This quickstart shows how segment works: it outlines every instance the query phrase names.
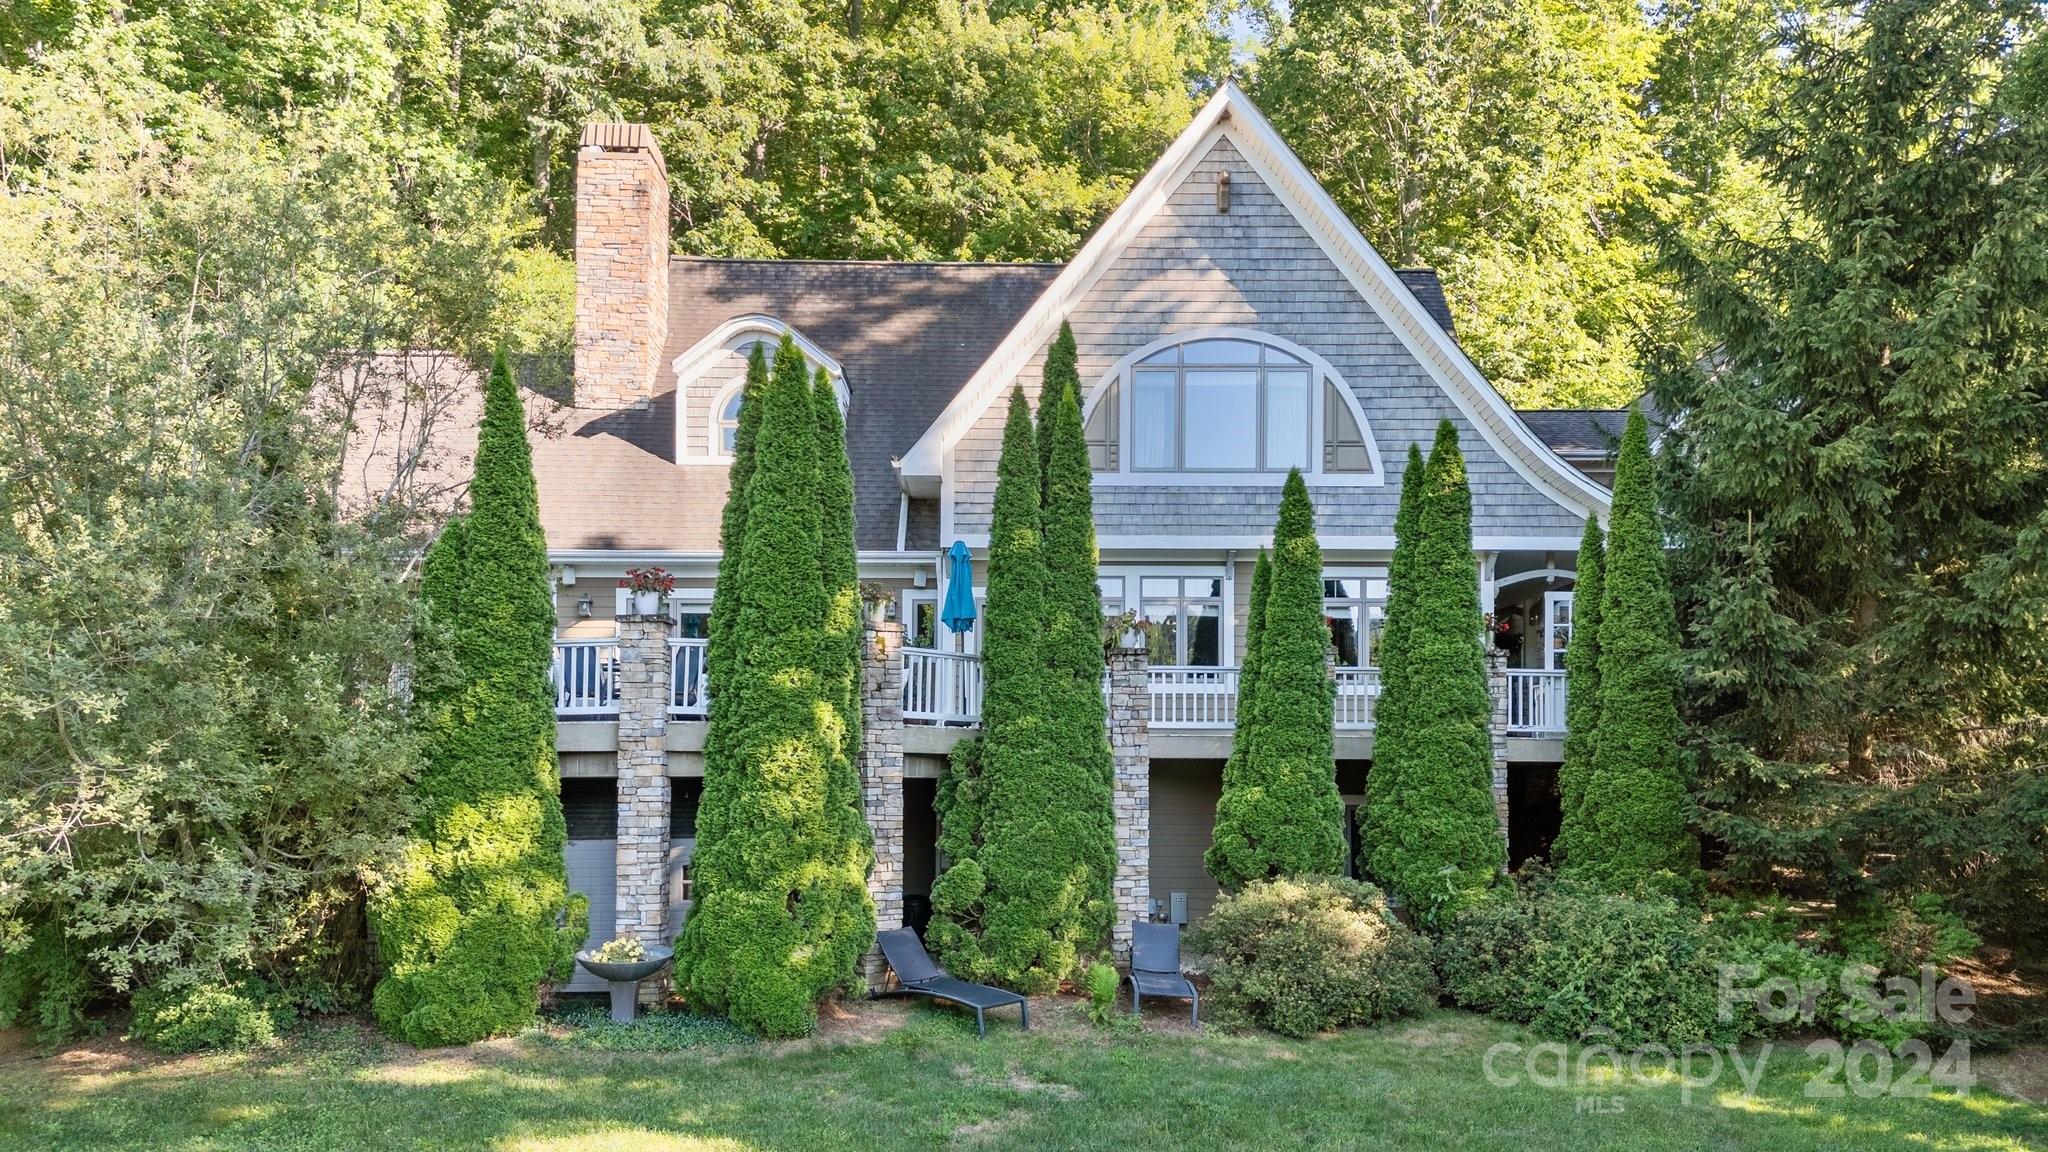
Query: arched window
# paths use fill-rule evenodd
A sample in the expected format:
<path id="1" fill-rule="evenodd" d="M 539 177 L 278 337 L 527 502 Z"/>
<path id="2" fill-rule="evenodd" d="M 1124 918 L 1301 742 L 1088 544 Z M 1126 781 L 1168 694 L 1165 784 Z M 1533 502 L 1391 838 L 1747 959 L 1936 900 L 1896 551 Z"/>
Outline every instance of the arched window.
<path id="1" fill-rule="evenodd" d="M 1191 473 L 1275 477 L 1297 467 L 1307 474 L 1352 474 L 1376 479 L 1379 465 L 1366 428 L 1347 389 L 1326 362 L 1281 340 L 1233 331 L 1197 335 L 1144 348 L 1118 365 L 1097 392 L 1085 425 L 1095 471 L 1124 474 Z"/>
<path id="2" fill-rule="evenodd" d="M 735 451 L 740 408 L 743 396 L 743 383 L 729 387 L 721 396 L 714 407 L 714 449 L 720 455 L 730 457 Z"/>

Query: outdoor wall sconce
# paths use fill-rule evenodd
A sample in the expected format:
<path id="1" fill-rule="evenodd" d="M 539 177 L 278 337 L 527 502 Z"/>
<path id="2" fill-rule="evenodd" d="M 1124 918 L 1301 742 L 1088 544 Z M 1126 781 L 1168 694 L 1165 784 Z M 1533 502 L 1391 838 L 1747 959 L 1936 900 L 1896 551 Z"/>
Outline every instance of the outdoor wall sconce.
<path id="1" fill-rule="evenodd" d="M 577 604 L 578 617 L 588 618 L 593 615 L 593 600 L 590 595 L 586 594 L 579 597 Z"/>

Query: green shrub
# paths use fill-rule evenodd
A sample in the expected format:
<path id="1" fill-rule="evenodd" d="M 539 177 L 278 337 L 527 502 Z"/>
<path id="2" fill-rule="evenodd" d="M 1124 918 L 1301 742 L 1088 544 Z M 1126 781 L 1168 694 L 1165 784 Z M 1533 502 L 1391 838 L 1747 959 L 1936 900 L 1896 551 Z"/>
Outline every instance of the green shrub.
<path id="1" fill-rule="evenodd" d="M 1287 1036 L 1305 1037 L 1328 1029 L 1371 1022 L 1420 1010 L 1430 1002 L 1434 990 L 1427 943 L 1392 917 L 1378 888 L 1341 877 L 1302 876 L 1255 882 L 1222 899 L 1188 939 L 1191 950 L 1210 959 L 1207 1002 L 1215 1007 L 1218 1020 L 1241 1020 Z"/>
<path id="2" fill-rule="evenodd" d="M 1611 893 L 1587 883 L 1537 876 L 1520 893 L 1458 912 L 1437 944 L 1438 965 L 1450 998 L 1461 1005 L 1523 1023 L 1542 1033 L 1567 1040 L 1597 1035 L 1621 1047 L 1656 1041 L 1671 1044 L 1734 1036 L 1737 1026 L 1719 1019 L 1720 968 L 1725 954 L 1696 911 L 1664 897 Z"/>
<path id="3" fill-rule="evenodd" d="M 421 581 L 425 622 L 417 642 L 428 675 L 415 704 L 426 756 L 414 785 L 421 809 L 402 861 L 371 907 L 384 973 L 371 1001 L 380 1026 L 415 1046 L 457 1044 L 516 1031 L 533 1021 L 541 984 L 567 979 L 586 927 L 587 903 L 568 889 L 564 856 L 566 837 L 555 764 L 553 691 L 547 673 L 556 620 L 524 416 L 517 389 L 501 352 L 488 378 L 467 519 L 450 528 L 429 552 Z"/>
<path id="4" fill-rule="evenodd" d="M 1374 775 L 1385 775 L 1377 790 L 1368 782 L 1370 869 L 1421 922 L 1432 925 L 1481 897 L 1501 872 L 1506 852 L 1493 799 L 1492 705 L 1481 641 L 1482 626 L 1471 546 L 1472 494 L 1453 424 L 1441 421 L 1419 493 L 1402 497 L 1415 519 L 1412 535 L 1398 538 L 1390 573 L 1399 573 L 1388 612 L 1395 631 L 1383 656 L 1387 676 L 1375 732 Z"/>
<path id="5" fill-rule="evenodd" d="M 1909 898 L 1887 897 L 1837 917 L 1829 927 L 1828 935 L 1848 958 L 1892 974 L 1909 975 L 1925 964 L 1941 969 L 1981 947 L 1982 940 L 1961 917 L 1950 910 L 1939 893 L 1923 892 Z"/>
<path id="6" fill-rule="evenodd" d="M 1682 896 L 1696 883 L 1700 851 L 1689 825 L 1691 803 L 1679 761 L 1678 633 L 1645 421 L 1639 408 L 1631 412 L 1618 455 L 1609 535 L 1604 556 L 1598 633 L 1597 724 L 1589 772 L 1577 767 L 1569 780 L 1578 790 L 1568 841 L 1570 870 L 1622 887 L 1639 887 L 1645 879 Z"/>
<path id="7" fill-rule="evenodd" d="M 81 1031 L 85 1024 L 85 1009 L 91 994 L 91 977 L 84 959 L 63 935 L 61 924 L 52 918 L 35 923 L 26 942 L 13 951 L 0 951 L 0 1029 L 28 1023 L 38 1044 L 55 1044 Z"/>
<path id="8" fill-rule="evenodd" d="M 168 1054 L 275 1046 L 281 1017 L 287 1014 L 256 985 L 197 985 L 173 990 L 143 989 L 133 995 L 132 1037 Z"/>
<path id="9" fill-rule="evenodd" d="M 850 499 L 850 486 L 822 478 L 833 452 L 843 456 L 843 444 L 828 443 L 837 421 L 823 417 L 804 358 L 786 335 L 759 405 L 751 476 L 729 499 L 747 502 L 739 524 L 738 564 L 727 606 L 733 618 L 713 621 L 713 644 L 728 646 L 716 663 L 725 678 L 715 685 L 694 863 L 695 903 L 676 946 L 675 981 L 694 1006 L 725 1013 L 739 1026 L 767 1036 L 801 1035 L 816 1026 L 816 1001 L 830 989 L 855 986 L 858 958 L 874 944 L 874 911 L 864 882 L 873 857 L 848 740 L 854 735 L 844 629 L 858 626 L 857 590 L 844 580 L 846 550 L 837 536 L 852 524 L 837 503 Z"/>
<path id="10" fill-rule="evenodd" d="M 1570 689 L 1566 703 L 1566 730 L 1557 780 L 1560 799 L 1560 827 L 1552 847 L 1551 858 L 1568 868 L 1575 859 L 1573 843 L 1587 833 L 1584 800 L 1592 770 L 1599 723 L 1600 646 L 1601 607 L 1604 584 L 1605 537 L 1597 518 L 1588 517 L 1577 557 L 1571 633 L 1565 663 Z"/>
<path id="11" fill-rule="evenodd" d="M 1089 999 L 1087 1009 L 1090 1020 L 1100 1026 L 1108 1026 L 1115 1018 L 1115 1006 L 1121 979 L 1117 970 L 1109 964 L 1097 962 L 1088 968 L 1086 980 Z"/>
<path id="12" fill-rule="evenodd" d="M 1314 508 L 1298 469 L 1289 473 L 1280 505 L 1272 555 L 1264 588 L 1255 568 L 1252 611 L 1246 635 L 1252 682 L 1241 697 L 1236 735 L 1244 747 L 1227 761 L 1210 844 L 1204 858 L 1207 869 L 1227 891 L 1274 876 L 1328 874 L 1342 867 L 1344 810 L 1333 772 L 1333 684 L 1328 665 L 1329 632 L 1324 613 L 1322 557 L 1314 528 Z"/>

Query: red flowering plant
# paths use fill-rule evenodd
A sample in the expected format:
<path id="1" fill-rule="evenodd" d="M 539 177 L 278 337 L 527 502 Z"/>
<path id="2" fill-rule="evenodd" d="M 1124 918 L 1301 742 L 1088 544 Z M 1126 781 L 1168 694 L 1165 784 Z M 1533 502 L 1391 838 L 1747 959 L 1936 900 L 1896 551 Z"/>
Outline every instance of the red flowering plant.
<path id="1" fill-rule="evenodd" d="M 628 569 L 625 578 L 620 580 L 618 586 L 636 593 L 653 592 L 666 595 L 674 589 L 676 582 L 675 578 L 663 568 L 657 567 Z"/>

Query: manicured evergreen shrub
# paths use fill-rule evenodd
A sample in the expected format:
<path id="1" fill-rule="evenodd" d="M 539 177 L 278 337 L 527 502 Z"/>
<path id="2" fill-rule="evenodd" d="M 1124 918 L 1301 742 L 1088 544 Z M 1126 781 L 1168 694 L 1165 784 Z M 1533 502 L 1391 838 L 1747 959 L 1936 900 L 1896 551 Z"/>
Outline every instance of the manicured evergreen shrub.
<path id="1" fill-rule="evenodd" d="M 1512 1020 L 1559 1039 L 1576 1040 L 1591 1033 L 1618 1047 L 1734 1038 L 1743 1025 L 1719 1019 L 1720 969 L 1728 953 L 1694 909 L 1661 896 L 1618 894 L 1580 880 L 1556 880 L 1526 869 L 1520 894 L 1503 893 L 1455 913 L 1437 944 L 1438 964 L 1447 994 L 1459 1005 Z"/>
<path id="2" fill-rule="evenodd" d="M 1374 773 L 1392 769 L 1379 794 L 1381 806 L 1373 822 L 1372 870 L 1422 922 L 1433 923 L 1475 899 L 1496 879 L 1506 857 L 1492 794 L 1491 698 L 1487 687 L 1471 530 L 1470 493 L 1454 426 L 1441 422 L 1417 501 L 1415 551 L 1403 573 L 1402 633 L 1389 660 L 1388 680 L 1376 729 Z"/>
<path id="3" fill-rule="evenodd" d="M 1261 655 L 1263 634 L 1271 587 L 1271 557 L 1263 547 L 1255 562 L 1248 594 L 1245 639 L 1239 670 L 1237 708 L 1231 750 L 1223 769 L 1224 791 L 1230 790 L 1232 782 L 1242 780 L 1248 750 L 1258 730 L 1254 717 L 1262 664 Z M 1205 868 L 1216 878 L 1219 867 L 1228 868 L 1228 860 L 1218 860 L 1218 848 L 1212 826 L 1212 843 L 1205 853 Z"/>
<path id="4" fill-rule="evenodd" d="M 704 681 L 708 688 L 728 673 L 726 664 L 733 644 L 721 642 L 721 631 L 736 620 L 739 583 L 740 544 L 745 532 L 747 509 L 746 490 L 754 469 L 755 447 L 764 395 L 770 372 L 763 344 L 755 343 L 750 352 L 736 428 L 733 458 L 728 470 L 728 494 L 722 513 L 720 536 L 721 551 L 709 620 Z M 715 723 L 708 724 L 706 758 L 713 756 L 709 742 L 728 726 Z M 710 692 L 711 717 L 716 718 L 720 712 L 719 694 Z"/>
<path id="5" fill-rule="evenodd" d="M 1618 885 L 1636 885 L 1653 876 L 1676 892 L 1688 889 L 1696 880 L 1699 847 L 1689 827 L 1690 802 L 1678 759 L 1677 632 L 1644 418 L 1637 409 L 1631 413 L 1620 447 L 1604 568 L 1599 627 L 1598 730 L 1590 777 L 1586 780 L 1572 843 L 1573 870 Z"/>
<path id="6" fill-rule="evenodd" d="M 827 612 L 821 672 L 828 684 L 836 686 L 840 753 L 834 764 L 838 793 L 850 789 L 856 809 L 860 806 L 858 763 L 861 735 L 861 671 L 863 615 L 860 597 L 854 522 L 854 485 L 836 393 L 824 368 L 817 369 L 809 396 L 817 424 L 820 506 L 822 511 L 820 569 L 826 593 Z"/>
<path id="7" fill-rule="evenodd" d="M 1360 839 L 1360 859 L 1370 865 L 1388 823 L 1398 824 L 1399 793 L 1394 772 L 1404 758 L 1401 747 L 1408 728 L 1398 712 L 1410 695 L 1400 679 L 1406 675 L 1408 622 L 1412 612 L 1415 560 L 1421 547 L 1420 517 L 1427 472 L 1426 462 L 1419 446 L 1411 441 L 1403 474 L 1395 527 L 1396 544 L 1390 561 L 1387 604 L 1377 659 L 1382 689 L 1374 708 L 1375 756 L 1366 780 L 1366 797 L 1357 814 Z"/>
<path id="8" fill-rule="evenodd" d="M 1341 869 L 1343 849 L 1343 804 L 1335 783 L 1333 713 L 1334 687 L 1328 662 L 1329 635 L 1324 613 L 1321 552 L 1314 532 L 1314 510 L 1299 471 L 1293 471 L 1283 489 L 1265 604 L 1258 615 L 1257 670 L 1251 699 L 1240 696 L 1239 732 L 1250 730 L 1244 754 L 1227 763 L 1210 847 L 1204 859 L 1209 871 L 1227 891 L 1274 876 L 1330 874 Z"/>
<path id="9" fill-rule="evenodd" d="M 1372 1022 L 1421 1010 L 1432 1001 L 1433 983 L 1427 942 L 1392 916 L 1381 893 L 1371 885 L 1339 877 L 1301 875 L 1252 882 L 1238 892 L 1224 896 L 1190 936 L 1190 949 L 1211 959 L 1205 1011 L 1219 1021 L 1240 1020 L 1292 1037 L 1305 1037 L 1332 1028 Z"/>
<path id="10" fill-rule="evenodd" d="M 289 1010 L 271 1001 L 260 986 L 201 985 L 166 991 L 145 988 L 133 995 L 132 1037 L 161 1051 L 176 1054 L 200 1051 L 233 1050 L 274 1046 L 278 1041 L 278 1028 L 289 1016 Z"/>
<path id="11" fill-rule="evenodd" d="M 1113 765 L 1102 684 L 1105 668 L 1097 547 L 1092 509 L 1092 475 L 1082 421 L 1073 333 L 1064 324 L 1048 356 L 1038 413 L 1042 462 L 1042 550 L 1046 584 L 1041 639 L 1047 676 L 1048 760 L 1034 772 L 1047 811 L 1040 831 L 1059 859 L 1048 864 L 1059 869 L 1086 869 L 1077 917 L 1048 924 L 1054 938 L 1068 940 L 1080 954 L 1096 950 L 1107 941 L 1113 909 L 1111 894 L 1116 864 L 1112 804 Z M 1031 802 L 1018 792 L 1019 803 Z"/>
<path id="12" fill-rule="evenodd" d="M 807 368 L 792 342 L 785 338 L 760 402 L 736 571 L 732 618 L 715 632 L 731 645 L 720 666 L 726 678 L 712 689 L 726 700 L 714 714 L 716 756 L 708 756 L 693 868 L 695 907 L 678 941 L 675 979 L 690 1000 L 764 1036 L 805 1034 L 815 1026 L 815 1002 L 823 993 L 852 983 L 859 958 L 874 942 L 874 914 L 864 881 L 873 858 L 845 746 L 844 689 L 828 635 L 824 526 L 839 515 L 823 508 L 819 417 Z"/>
<path id="13" fill-rule="evenodd" d="M 1073 705 L 1070 664 L 1054 670 L 1040 470 L 1031 414 L 1020 390 L 1013 392 L 1006 422 L 992 520 L 983 656 L 984 678 L 983 735 L 971 777 L 949 783 L 943 801 L 946 850 L 953 866 L 935 885 L 931 941 L 946 966 L 1028 992 L 1044 993 L 1078 972 L 1078 959 L 1102 940 L 1109 918 L 1108 792 L 1108 778 L 1097 763 L 1078 757 L 1079 739 L 1061 736 L 1058 709 Z M 1091 623 L 1093 644 L 1100 645 L 1100 625 Z"/>
<path id="14" fill-rule="evenodd" d="M 460 1044 L 517 1030 L 533 1020 L 540 984 L 565 979 L 587 926 L 585 902 L 568 890 L 563 853 L 566 837 L 555 769 L 553 691 L 548 678 L 555 619 L 523 413 L 515 385 L 501 353 L 488 378 L 468 518 L 446 536 L 425 572 L 428 673 L 421 702 L 425 757 L 416 785 L 421 811 L 400 872 L 372 907 L 385 973 L 373 996 L 379 1025 L 410 1044 Z M 445 666 L 431 649 L 445 640 L 453 655 Z"/>
<path id="15" fill-rule="evenodd" d="M 1589 833 L 1584 800 L 1594 761 L 1599 721 L 1600 649 L 1599 640 L 1604 582 L 1604 535 L 1596 518 L 1588 518 L 1577 557 L 1571 638 L 1565 661 L 1567 674 L 1566 733 L 1558 779 L 1561 814 L 1560 830 L 1552 847 L 1552 859 L 1569 868 L 1573 857 L 1572 842 Z"/>

